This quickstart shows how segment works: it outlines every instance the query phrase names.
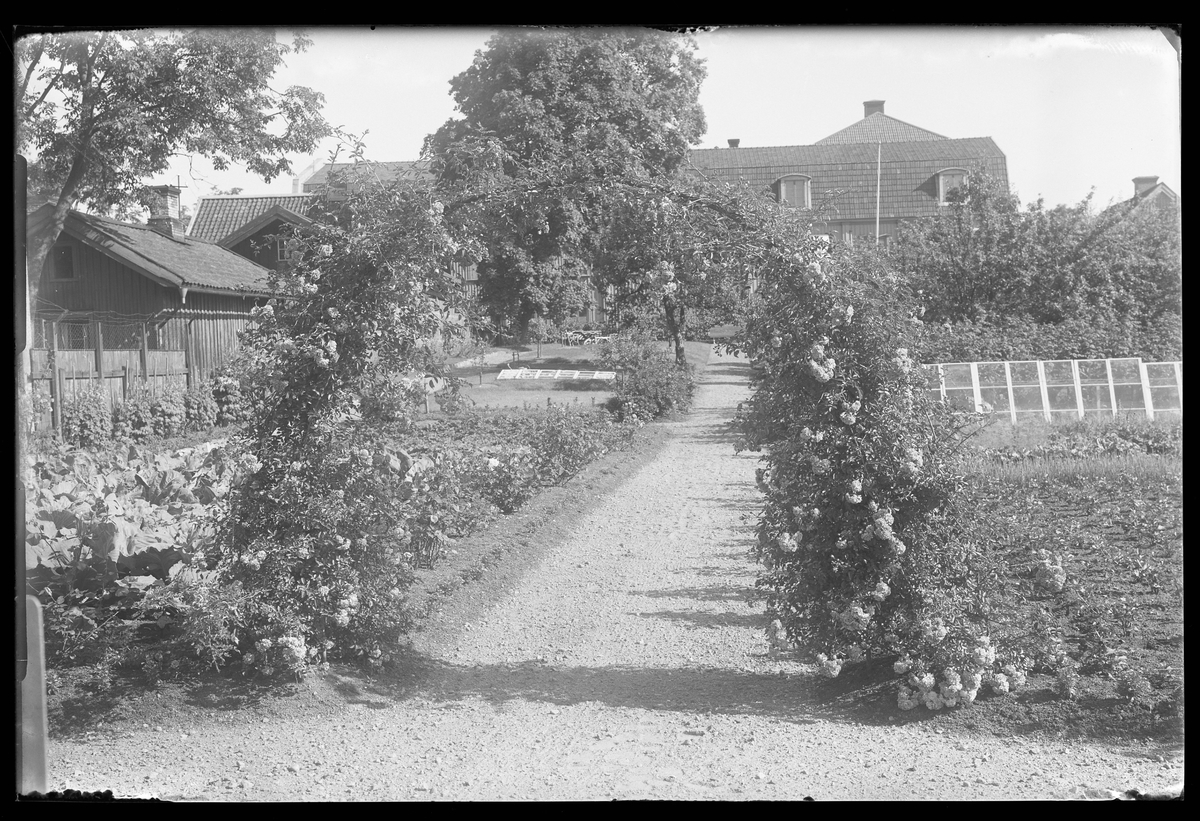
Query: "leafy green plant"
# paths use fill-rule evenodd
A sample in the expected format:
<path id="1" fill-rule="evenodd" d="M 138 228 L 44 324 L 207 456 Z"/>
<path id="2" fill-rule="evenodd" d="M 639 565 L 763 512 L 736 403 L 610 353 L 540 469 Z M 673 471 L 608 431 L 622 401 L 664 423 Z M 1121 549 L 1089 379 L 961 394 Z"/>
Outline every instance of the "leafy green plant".
<path id="1" fill-rule="evenodd" d="M 615 400 L 612 408 L 623 417 L 632 417 L 636 419 L 653 419 L 676 412 L 685 412 L 690 406 L 695 387 L 690 371 L 666 356 L 661 344 L 656 342 L 644 331 L 634 331 L 626 337 L 602 343 L 599 360 L 601 367 L 618 371 Z"/>
<path id="2" fill-rule="evenodd" d="M 244 395 L 241 375 L 234 367 L 226 366 L 216 370 L 212 376 L 211 387 L 217 411 L 216 417 L 218 425 L 235 425 L 246 421 L 250 417 L 251 409 Z"/>
<path id="3" fill-rule="evenodd" d="M 62 404 L 62 423 L 63 437 L 66 442 L 83 447 L 92 448 L 102 447 L 110 441 L 113 435 L 113 421 L 109 395 L 102 387 L 89 386 L 70 394 Z"/>
<path id="4" fill-rule="evenodd" d="M 121 442 L 143 443 L 154 435 L 153 411 L 153 396 L 143 388 L 135 387 L 127 398 L 113 406 L 113 419 L 114 437 Z"/>
<path id="5" fill-rule="evenodd" d="M 206 431 L 214 427 L 217 423 L 219 409 L 214 395 L 212 386 L 205 382 L 199 382 L 184 394 L 184 403 L 186 427 L 193 430 Z"/>
<path id="6" fill-rule="evenodd" d="M 151 403 L 151 413 L 154 435 L 163 438 L 177 435 L 183 432 L 187 422 L 185 395 L 183 390 L 172 386 L 159 391 L 154 397 Z"/>
<path id="7" fill-rule="evenodd" d="M 26 475 L 26 575 L 29 592 L 39 595 L 47 609 L 47 631 L 52 658 L 62 660 L 119 643 L 114 627 L 128 619 L 138 620 L 140 603 L 147 593 L 187 579 L 190 568 L 206 568 L 214 559 L 216 527 L 229 486 L 241 476 L 220 449 L 197 450 L 184 454 L 130 452 L 98 455 L 64 448 L 39 454 Z"/>

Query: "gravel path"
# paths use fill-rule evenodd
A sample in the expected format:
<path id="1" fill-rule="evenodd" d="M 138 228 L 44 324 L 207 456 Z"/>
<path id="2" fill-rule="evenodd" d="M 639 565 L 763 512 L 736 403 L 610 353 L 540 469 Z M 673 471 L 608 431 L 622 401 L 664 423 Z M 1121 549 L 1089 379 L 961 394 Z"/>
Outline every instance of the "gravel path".
<path id="1" fill-rule="evenodd" d="M 748 396 L 746 363 L 726 357 L 709 364 L 693 414 L 678 424 L 660 457 L 623 483 L 501 601 L 468 624 L 443 625 L 417 639 L 424 664 L 405 683 L 337 679 L 337 698 L 312 698 L 280 708 L 243 708 L 223 716 L 218 709 L 160 726 L 124 727 L 108 737 L 50 742 L 53 789 L 112 789 L 116 794 L 223 800 L 584 799 L 961 799 L 1107 797 L 1106 789 L 1160 789 L 1183 777 L 1162 761 L 1126 748 L 954 735 L 917 723 L 865 727 L 819 704 L 811 693 L 811 672 L 797 663 L 767 657 L 762 606 L 754 603 L 754 567 L 746 558 L 755 503 L 755 455 L 734 455 L 727 427 L 736 404 Z"/>

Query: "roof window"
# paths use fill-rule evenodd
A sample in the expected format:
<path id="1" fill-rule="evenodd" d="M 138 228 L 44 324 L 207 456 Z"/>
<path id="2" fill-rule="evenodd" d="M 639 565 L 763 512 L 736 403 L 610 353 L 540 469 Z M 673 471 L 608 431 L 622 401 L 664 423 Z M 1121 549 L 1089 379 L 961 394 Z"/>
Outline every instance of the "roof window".
<path id="1" fill-rule="evenodd" d="M 949 168 L 938 172 L 938 201 L 940 205 L 950 205 L 949 196 L 951 192 L 965 186 L 968 174 L 965 169 L 957 168 Z"/>

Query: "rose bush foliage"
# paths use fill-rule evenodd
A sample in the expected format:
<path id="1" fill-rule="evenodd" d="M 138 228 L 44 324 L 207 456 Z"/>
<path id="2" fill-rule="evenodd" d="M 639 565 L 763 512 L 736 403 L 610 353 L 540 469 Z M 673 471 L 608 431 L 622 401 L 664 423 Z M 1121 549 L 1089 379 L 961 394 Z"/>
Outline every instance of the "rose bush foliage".
<path id="1" fill-rule="evenodd" d="M 789 246 L 779 245 L 763 267 L 760 288 L 750 302 L 744 335 L 731 346 L 748 354 L 759 368 L 749 409 L 742 416 L 743 447 L 766 452 L 758 483 L 766 498 L 758 529 L 757 554 L 764 568 L 759 581 L 788 641 L 814 657 L 824 675 L 837 676 L 844 664 L 880 654 L 897 656 L 896 673 L 903 676 L 898 702 L 903 709 L 922 704 L 931 709 L 970 704 L 985 682 L 997 693 L 1020 685 L 1022 671 L 992 643 L 987 624 L 987 578 L 965 514 L 953 504 L 962 480 L 955 468 L 959 446 L 979 420 L 928 399 L 925 376 L 909 352 L 920 347 L 922 327 L 913 295 L 879 256 L 827 253 L 816 239 L 798 239 Z"/>
<path id="2" fill-rule="evenodd" d="M 439 538 L 440 528 L 429 534 L 412 534 L 409 521 L 423 493 L 436 493 L 406 454 L 390 449 L 379 427 L 362 418 L 363 395 L 385 396 L 396 375 L 427 373 L 437 355 L 430 340 L 455 334 L 448 318 L 459 290 L 451 272 L 459 244 L 451 235 L 442 206 L 425 183 L 364 184 L 344 203 L 327 203 L 330 213 L 291 240 L 298 251 L 295 263 L 271 281 L 281 297 L 256 310 L 256 323 L 243 336 L 248 353 L 241 388 L 254 414 L 230 447 L 260 465 L 250 480 L 231 494 L 231 513 L 223 539 L 222 577 L 257 595 L 257 609 L 249 614 L 245 643 L 264 646 L 251 661 L 262 670 L 293 669 L 311 657 L 364 659 L 373 665 L 383 664 L 402 639 L 406 623 L 398 601 L 413 576 L 404 549 L 415 537 Z M 436 512 L 426 521 L 438 525 Z"/>

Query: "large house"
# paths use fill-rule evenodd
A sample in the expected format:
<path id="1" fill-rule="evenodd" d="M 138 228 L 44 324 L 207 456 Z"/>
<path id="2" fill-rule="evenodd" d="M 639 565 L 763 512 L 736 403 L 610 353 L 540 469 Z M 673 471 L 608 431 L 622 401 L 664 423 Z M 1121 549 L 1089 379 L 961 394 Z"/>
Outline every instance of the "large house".
<path id="1" fill-rule="evenodd" d="M 736 183 L 743 182 L 757 188 L 784 205 L 810 210 L 814 219 L 814 231 L 835 241 L 852 242 L 878 236 L 884 241 L 895 234 L 900 222 L 936 215 L 948 202 L 949 192 L 961 185 L 968 175 L 982 170 L 1008 188 L 1006 157 L 990 137 L 951 139 L 884 114 L 884 100 L 865 101 L 863 119 L 810 145 L 741 148 L 739 139 L 728 140 L 729 148 L 699 149 L 690 152 L 690 165 L 704 177 Z"/>

